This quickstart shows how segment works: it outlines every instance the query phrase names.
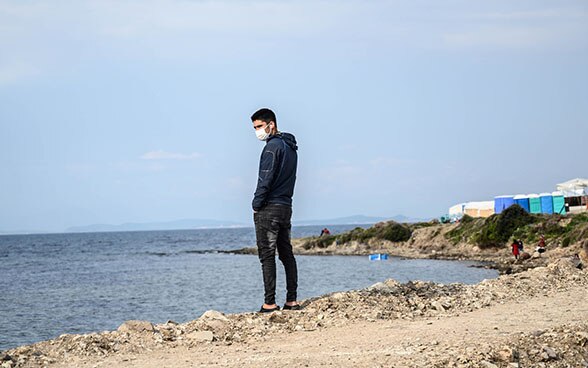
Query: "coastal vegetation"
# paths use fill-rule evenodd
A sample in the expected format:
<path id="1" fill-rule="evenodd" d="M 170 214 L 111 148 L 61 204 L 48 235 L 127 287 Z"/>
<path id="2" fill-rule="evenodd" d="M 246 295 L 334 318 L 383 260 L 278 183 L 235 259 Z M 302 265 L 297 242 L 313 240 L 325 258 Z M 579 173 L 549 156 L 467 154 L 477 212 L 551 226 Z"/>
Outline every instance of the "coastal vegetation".
<path id="1" fill-rule="evenodd" d="M 393 242 L 401 242 L 409 240 L 412 234 L 412 229 L 408 225 L 399 223 L 392 221 L 379 223 L 372 227 L 365 229 L 358 227 L 350 231 L 335 235 L 331 235 L 311 238 L 304 244 L 304 249 L 321 248 L 325 248 L 333 244 L 343 244 L 355 241 L 362 243 L 366 242 L 371 239 L 385 240 Z"/>
<path id="2" fill-rule="evenodd" d="M 563 215 L 530 214 L 517 205 L 513 205 L 499 214 L 495 214 L 485 219 L 481 218 L 473 218 L 466 215 L 455 228 L 446 233 L 446 238 L 454 244 L 465 242 L 483 248 L 501 248 L 512 239 L 523 239 L 528 245 L 538 242 L 541 235 L 545 237 L 546 241 L 564 247 L 584 239 L 588 239 L 588 214 Z"/>
<path id="3" fill-rule="evenodd" d="M 359 227 L 341 234 L 299 239 L 295 245 L 302 254 L 362 254 L 377 250 L 398 255 L 412 256 L 426 255 L 435 250 L 435 257 L 467 257 L 470 249 L 474 248 L 490 252 L 504 250 L 513 239 L 520 239 L 527 245 L 537 244 L 542 235 L 550 248 L 557 247 L 564 248 L 575 244 L 582 247 L 582 243 L 588 243 L 588 213 L 561 215 L 531 214 L 516 204 L 499 213 L 486 218 L 476 218 L 466 215 L 456 224 L 442 224 L 437 221 L 403 224 L 392 221 L 382 222 L 366 229 Z M 505 252 L 504 256 L 510 257 L 510 252 Z"/>
<path id="4" fill-rule="evenodd" d="M 448 232 L 446 236 L 454 243 L 464 242 L 463 241 L 477 245 L 481 248 L 501 247 L 508 241 L 515 231 L 527 225 L 534 223 L 537 219 L 517 205 L 513 205 L 499 214 L 495 214 L 485 219 L 479 218 L 474 219 L 466 215 L 455 229 Z"/>

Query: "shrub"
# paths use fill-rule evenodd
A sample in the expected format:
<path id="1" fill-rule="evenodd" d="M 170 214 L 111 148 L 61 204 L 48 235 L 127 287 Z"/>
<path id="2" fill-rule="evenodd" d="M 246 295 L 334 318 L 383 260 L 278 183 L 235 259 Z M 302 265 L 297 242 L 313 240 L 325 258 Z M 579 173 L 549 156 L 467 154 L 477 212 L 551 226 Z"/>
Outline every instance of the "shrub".
<path id="1" fill-rule="evenodd" d="M 397 242 L 406 241 L 410 239 L 412 232 L 408 226 L 394 222 L 388 222 L 385 226 L 379 227 L 376 232 L 375 237 L 381 239 L 387 240 L 393 242 Z"/>
<path id="2" fill-rule="evenodd" d="M 310 239 L 303 245 L 304 249 L 321 248 L 325 248 L 336 242 L 339 244 L 347 243 L 353 241 L 366 242 L 372 239 L 377 239 L 386 240 L 394 242 L 399 242 L 409 240 L 412 234 L 411 229 L 406 225 L 397 223 L 393 221 L 379 223 L 370 228 L 366 229 L 359 227 L 347 232 L 341 234 L 335 235 L 316 237 Z"/>
<path id="3" fill-rule="evenodd" d="M 455 244 L 462 242 L 468 242 L 472 236 L 476 234 L 484 223 L 484 219 L 480 218 L 474 218 L 468 215 L 464 215 L 459 223 L 456 227 L 445 234 L 445 237 Z"/>
<path id="4" fill-rule="evenodd" d="M 464 214 L 460 220 L 460 223 L 463 224 L 471 223 L 475 219 L 471 216 L 466 214 Z"/>
<path id="5" fill-rule="evenodd" d="M 407 225 L 412 231 L 423 228 L 439 225 L 440 223 L 441 222 L 437 219 L 434 219 L 427 222 L 420 222 L 408 224 Z"/>
<path id="6" fill-rule="evenodd" d="M 581 224 L 588 223 L 588 214 L 584 213 L 579 213 L 581 214 L 574 215 L 571 220 L 569 226 L 570 227 L 574 227 Z"/>
<path id="7" fill-rule="evenodd" d="M 411 229 L 406 225 L 391 221 L 379 223 L 365 230 L 358 228 L 352 230 L 349 234 L 349 240 L 354 240 L 362 242 L 366 242 L 370 239 L 380 239 L 395 242 L 405 241 L 409 239 L 412 233 Z"/>
<path id="8" fill-rule="evenodd" d="M 493 215 L 486 219 L 479 233 L 475 235 L 474 240 L 476 244 L 482 248 L 495 247 L 503 246 L 506 241 L 508 241 L 515 231 L 520 228 L 535 222 L 535 218 L 521 207 L 515 204 L 506 209 L 500 214 Z"/>

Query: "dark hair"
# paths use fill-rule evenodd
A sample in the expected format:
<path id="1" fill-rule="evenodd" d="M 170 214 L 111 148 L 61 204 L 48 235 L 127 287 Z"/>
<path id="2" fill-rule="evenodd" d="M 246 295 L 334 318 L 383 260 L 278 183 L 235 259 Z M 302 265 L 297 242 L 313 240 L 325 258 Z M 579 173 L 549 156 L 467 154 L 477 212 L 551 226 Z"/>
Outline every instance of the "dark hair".
<path id="1" fill-rule="evenodd" d="M 275 124 L 276 128 L 277 128 L 277 121 L 275 113 L 271 110 L 267 108 L 262 108 L 257 111 L 251 116 L 251 120 L 253 121 L 260 120 L 264 122 L 269 124 L 272 120 Z"/>

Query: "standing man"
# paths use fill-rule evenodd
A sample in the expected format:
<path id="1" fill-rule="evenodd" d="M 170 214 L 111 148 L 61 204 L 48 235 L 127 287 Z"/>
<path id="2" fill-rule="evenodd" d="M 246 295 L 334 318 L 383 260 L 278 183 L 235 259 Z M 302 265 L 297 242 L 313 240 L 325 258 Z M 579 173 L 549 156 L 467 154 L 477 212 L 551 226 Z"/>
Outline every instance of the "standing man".
<path id="1" fill-rule="evenodd" d="M 295 137 L 291 134 L 278 131 L 276 116 L 272 110 L 264 108 L 254 113 L 251 117 L 257 138 L 266 142 L 260 158 L 259 173 L 257 186 L 252 203 L 259 259 L 262 267 L 264 286 L 264 303 L 260 309 L 260 313 L 269 313 L 280 309 L 275 301 L 276 271 L 275 254 L 277 250 L 280 259 L 285 269 L 287 294 L 284 310 L 296 310 L 300 309 L 297 299 L 297 267 L 290 240 L 291 230 L 292 200 L 296 178 L 297 162 L 297 146 Z"/>

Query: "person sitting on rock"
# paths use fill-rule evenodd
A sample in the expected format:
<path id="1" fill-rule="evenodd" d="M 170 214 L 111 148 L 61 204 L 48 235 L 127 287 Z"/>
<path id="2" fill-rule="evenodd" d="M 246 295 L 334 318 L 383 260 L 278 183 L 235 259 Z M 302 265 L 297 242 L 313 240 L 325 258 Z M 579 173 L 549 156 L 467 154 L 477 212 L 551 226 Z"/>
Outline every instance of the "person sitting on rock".
<path id="1" fill-rule="evenodd" d="M 538 246 L 542 248 L 545 248 L 546 244 L 545 242 L 545 238 L 544 235 L 541 235 L 540 237 L 539 244 Z"/>
<path id="2" fill-rule="evenodd" d="M 546 251 L 546 245 L 544 235 L 541 235 L 539 242 L 536 248 L 535 249 L 536 253 L 539 256 Z"/>

